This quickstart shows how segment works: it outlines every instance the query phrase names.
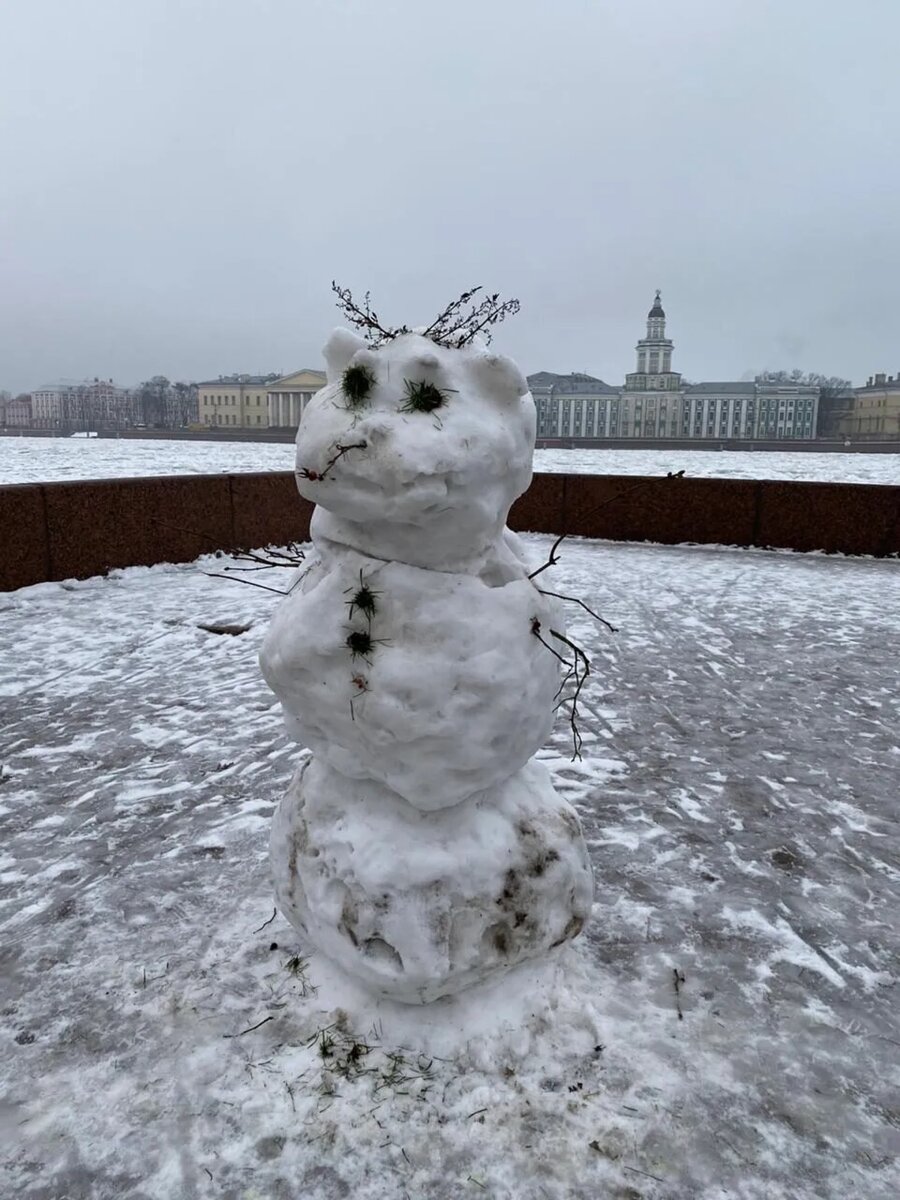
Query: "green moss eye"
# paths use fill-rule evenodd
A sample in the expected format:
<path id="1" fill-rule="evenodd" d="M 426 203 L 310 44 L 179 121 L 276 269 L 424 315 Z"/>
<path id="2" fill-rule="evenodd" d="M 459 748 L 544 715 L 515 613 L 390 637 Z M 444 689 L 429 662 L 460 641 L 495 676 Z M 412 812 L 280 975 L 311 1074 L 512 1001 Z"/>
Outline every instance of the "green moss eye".
<path id="1" fill-rule="evenodd" d="M 376 381 L 374 375 L 367 366 L 359 364 L 347 367 L 343 374 L 342 381 L 342 391 L 351 408 L 360 407 L 369 396 Z"/>
<path id="2" fill-rule="evenodd" d="M 371 589 L 364 579 L 362 569 L 359 570 L 359 588 L 353 587 L 345 590 L 345 594 L 352 594 L 352 599 L 346 602 L 349 606 L 349 615 L 352 620 L 355 611 L 359 611 L 368 619 L 370 623 L 376 612 L 377 606 L 377 598 L 382 594 Z"/>
<path id="3" fill-rule="evenodd" d="M 448 397 L 448 393 L 429 381 L 416 381 L 405 379 L 404 383 L 406 398 L 399 411 L 404 412 L 413 412 L 430 413 L 446 404 Z"/>

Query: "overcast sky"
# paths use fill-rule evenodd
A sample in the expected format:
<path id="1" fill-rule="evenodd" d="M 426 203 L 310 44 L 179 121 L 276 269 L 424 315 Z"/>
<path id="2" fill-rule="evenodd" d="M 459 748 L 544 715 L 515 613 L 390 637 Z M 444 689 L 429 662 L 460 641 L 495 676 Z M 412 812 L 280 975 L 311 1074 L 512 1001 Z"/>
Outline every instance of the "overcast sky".
<path id="1" fill-rule="evenodd" d="M 464 288 L 479 283 L 522 300 L 522 313 L 499 330 L 495 343 L 528 370 L 586 370 L 616 384 L 631 368 L 655 288 L 661 287 L 678 368 L 693 380 L 736 379 L 755 369 L 797 366 L 862 381 L 871 371 L 900 371 L 900 0 L 284 0 L 0 0 L 0 387 L 20 391 L 59 377 L 105 376 L 131 384 L 158 372 L 175 379 L 321 366 L 321 345 L 337 319 L 329 281 L 371 293 L 382 318 L 423 325 Z"/>

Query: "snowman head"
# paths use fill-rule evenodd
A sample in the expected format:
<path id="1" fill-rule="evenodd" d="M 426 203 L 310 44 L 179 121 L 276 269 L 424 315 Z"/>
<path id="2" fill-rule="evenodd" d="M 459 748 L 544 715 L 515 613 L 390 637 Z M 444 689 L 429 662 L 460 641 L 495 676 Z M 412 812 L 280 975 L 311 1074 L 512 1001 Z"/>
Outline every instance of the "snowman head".
<path id="1" fill-rule="evenodd" d="M 438 344 L 420 332 L 402 333 L 376 348 L 344 328 L 333 332 L 324 349 L 328 383 L 307 405 L 297 435 L 297 483 L 301 494 L 356 531 L 346 539 L 358 544 L 367 527 L 374 534 L 390 525 L 403 532 L 403 544 L 437 538 L 450 559 L 463 550 L 478 554 L 499 535 L 512 502 L 530 486 L 535 429 L 535 407 L 522 373 L 510 359 L 491 352 L 477 337 L 460 349 Z M 414 560 L 407 552 L 385 556 Z"/>

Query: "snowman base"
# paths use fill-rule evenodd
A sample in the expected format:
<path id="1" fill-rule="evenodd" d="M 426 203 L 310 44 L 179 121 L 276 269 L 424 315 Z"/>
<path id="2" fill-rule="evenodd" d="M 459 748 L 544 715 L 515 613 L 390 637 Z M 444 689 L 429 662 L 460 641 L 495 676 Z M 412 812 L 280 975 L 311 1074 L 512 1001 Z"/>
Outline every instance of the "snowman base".
<path id="1" fill-rule="evenodd" d="M 500 785 L 451 807 L 424 813 L 379 783 L 348 779 L 316 757 L 302 763 L 276 813 L 272 827 L 271 862 L 279 909 L 308 942 L 375 994 L 410 1004 L 426 1004 L 497 976 L 576 937 L 590 914 L 594 882 L 577 815 L 553 788 L 547 769 L 533 760 Z"/>

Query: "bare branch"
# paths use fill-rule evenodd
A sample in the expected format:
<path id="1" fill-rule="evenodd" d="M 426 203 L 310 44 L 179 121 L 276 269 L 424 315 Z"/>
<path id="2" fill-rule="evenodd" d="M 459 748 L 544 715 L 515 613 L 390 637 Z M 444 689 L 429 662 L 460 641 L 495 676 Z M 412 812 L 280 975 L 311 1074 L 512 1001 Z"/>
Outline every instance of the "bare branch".
<path id="1" fill-rule="evenodd" d="M 575 690 L 572 695 L 563 699 L 556 705 L 556 709 L 569 702 L 572 706 L 569 718 L 573 739 L 573 760 L 582 758 L 581 752 L 583 743 L 578 724 L 579 719 L 578 702 L 582 688 L 590 672 L 590 662 L 584 651 L 569 638 L 555 630 L 550 629 L 550 635 L 565 644 L 573 653 L 573 659 L 571 663 L 542 637 L 540 620 L 536 616 L 531 619 L 531 632 L 554 656 L 566 668 L 567 672 L 554 697 L 558 697 L 572 679 L 575 683 Z"/>
<path id="2" fill-rule="evenodd" d="M 685 473 L 683 469 L 676 472 L 670 472 L 664 477 L 655 477 L 644 479 L 630 487 L 626 488 L 596 505 L 585 514 L 585 518 L 591 517 L 605 507 L 635 492 L 647 487 L 661 479 L 673 479 L 682 478 Z M 564 539 L 569 535 L 569 531 L 564 531 L 554 542 L 551 548 L 546 562 L 529 574 L 528 578 L 532 579 L 559 561 L 556 551 Z"/>
<path id="3" fill-rule="evenodd" d="M 340 287 L 333 279 L 331 286 L 333 293 L 338 297 L 337 306 L 351 325 L 363 332 L 370 344 L 379 345 L 397 336 L 402 332 L 410 332 L 405 327 L 398 329 L 387 329 L 382 326 L 376 314 L 371 308 L 369 291 L 365 295 L 363 308 L 355 302 L 349 289 Z"/>
<path id="4" fill-rule="evenodd" d="M 611 632 L 615 633 L 619 630 L 605 619 L 596 613 L 583 601 L 577 597 L 556 593 L 539 588 L 537 589 L 542 595 L 549 596 L 580 605 L 590 615 L 596 620 L 605 625 Z"/>
<path id="5" fill-rule="evenodd" d="M 220 573 L 204 572 L 204 574 L 211 578 L 220 578 L 244 584 L 248 586 L 253 586 L 283 596 L 289 595 L 291 590 L 285 591 L 252 581 Z"/>
<path id="6" fill-rule="evenodd" d="M 483 289 L 480 285 L 463 292 L 456 300 L 449 303 L 424 331 L 424 336 L 439 345 L 449 348 L 460 348 L 471 343 L 477 335 L 484 335 L 487 342 L 491 340 L 490 327 L 498 324 L 521 309 L 517 298 L 501 302 L 498 293 L 490 294 L 474 304 L 472 299 Z M 367 291 L 362 305 L 354 301 L 351 291 L 332 281 L 332 290 L 338 298 L 337 304 L 348 323 L 363 333 L 368 343 L 376 347 L 412 330 L 406 325 L 395 327 L 385 326 L 371 306 L 370 295 Z"/>
<path id="7" fill-rule="evenodd" d="M 308 468 L 301 468 L 298 473 L 302 478 L 312 481 L 321 481 L 325 479 L 336 464 L 346 453 L 353 449 L 366 449 L 368 444 L 364 441 L 345 445 L 337 444 L 337 452 L 328 462 L 321 472 Z"/>
<path id="8" fill-rule="evenodd" d="M 235 1034 L 227 1034 L 221 1035 L 225 1038 L 236 1038 L 259 1028 L 266 1023 L 274 1019 L 273 1015 L 269 1015 L 256 1024 L 249 1027 Z"/>

